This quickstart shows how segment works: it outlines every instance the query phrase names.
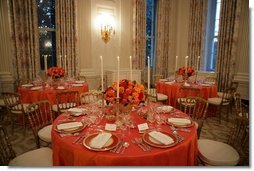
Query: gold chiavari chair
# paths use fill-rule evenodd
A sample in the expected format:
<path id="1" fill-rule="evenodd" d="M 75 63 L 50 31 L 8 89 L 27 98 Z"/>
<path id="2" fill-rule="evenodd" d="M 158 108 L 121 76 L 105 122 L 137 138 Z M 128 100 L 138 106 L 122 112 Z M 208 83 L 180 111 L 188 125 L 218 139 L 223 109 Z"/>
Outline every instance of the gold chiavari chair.
<path id="1" fill-rule="evenodd" d="M 52 150 L 50 149 L 51 148 L 45 147 L 38 149 L 29 151 L 17 156 L 16 155 L 9 140 L 9 138 L 5 129 L 1 124 L 0 127 L 0 165 L 3 166 L 8 166 L 6 165 L 13 166 L 27 166 L 31 167 L 36 166 L 53 166 L 52 155 Z"/>
<path id="2" fill-rule="evenodd" d="M 30 124 L 31 128 L 32 128 L 36 143 L 38 149 L 39 147 L 40 149 L 40 140 L 41 140 L 47 143 L 51 143 L 51 135 L 53 119 L 53 113 L 51 103 L 50 105 L 49 101 L 45 100 L 46 101 L 39 101 L 29 105 L 27 109 L 28 117 Z"/>

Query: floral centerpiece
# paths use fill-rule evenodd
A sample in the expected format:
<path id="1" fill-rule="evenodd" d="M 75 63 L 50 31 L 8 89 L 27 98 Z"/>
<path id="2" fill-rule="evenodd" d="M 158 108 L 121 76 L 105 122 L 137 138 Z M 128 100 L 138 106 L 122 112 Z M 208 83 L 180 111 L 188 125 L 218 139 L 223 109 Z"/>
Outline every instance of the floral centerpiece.
<path id="1" fill-rule="evenodd" d="M 195 75 L 195 71 L 194 68 L 190 67 L 187 67 L 187 70 L 186 67 L 182 67 L 178 69 L 178 74 L 181 75 L 183 76 L 181 77 L 188 79 L 189 77 Z M 186 77 L 187 75 L 187 78 Z"/>
<path id="2" fill-rule="evenodd" d="M 144 101 L 145 97 L 144 94 L 144 87 L 142 84 L 135 82 L 137 81 L 132 81 L 124 79 L 119 82 L 119 103 L 125 106 L 130 105 L 137 105 Z M 116 103 L 117 91 L 117 84 L 118 83 L 114 82 L 111 87 L 108 87 L 105 92 L 104 96 L 104 100 L 105 98 L 107 104 L 112 104 Z"/>
<path id="3" fill-rule="evenodd" d="M 65 72 L 64 68 L 60 67 L 52 67 L 47 70 L 47 75 L 51 77 L 53 78 L 51 79 L 57 79 L 63 77 L 64 77 Z"/>

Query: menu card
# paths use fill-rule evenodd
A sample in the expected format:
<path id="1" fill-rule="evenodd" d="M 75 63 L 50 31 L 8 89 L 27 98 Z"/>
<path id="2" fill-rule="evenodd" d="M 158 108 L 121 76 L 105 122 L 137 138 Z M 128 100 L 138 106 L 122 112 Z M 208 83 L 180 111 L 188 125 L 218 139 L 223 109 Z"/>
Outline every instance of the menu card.
<path id="1" fill-rule="evenodd" d="M 148 133 L 150 134 L 149 135 L 156 140 L 165 145 L 168 145 L 173 143 L 175 141 L 170 137 L 169 136 L 157 131 L 152 131 Z"/>
<path id="2" fill-rule="evenodd" d="M 105 145 L 112 135 L 113 134 L 106 132 L 104 132 L 99 134 L 91 140 L 90 145 L 91 147 L 96 148 L 101 148 Z"/>

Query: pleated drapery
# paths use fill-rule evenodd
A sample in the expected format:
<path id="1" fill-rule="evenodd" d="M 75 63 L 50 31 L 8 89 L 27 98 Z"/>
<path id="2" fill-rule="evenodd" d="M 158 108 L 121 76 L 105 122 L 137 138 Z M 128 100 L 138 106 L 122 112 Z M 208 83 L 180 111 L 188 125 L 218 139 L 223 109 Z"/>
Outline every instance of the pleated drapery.
<path id="1" fill-rule="evenodd" d="M 189 25 L 189 29 L 188 46 L 188 57 L 189 55 L 188 62 L 188 66 L 193 66 L 196 68 L 198 56 L 200 56 L 202 61 L 205 61 L 202 59 L 204 56 L 205 34 L 206 23 L 207 9 L 207 0 L 191 0 L 190 3 Z"/>
<path id="2" fill-rule="evenodd" d="M 170 29 L 171 11 L 172 1 L 170 0 L 158 0 L 157 4 L 156 27 L 156 34 L 155 38 L 156 42 L 155 55 L 155 68 L 154 75 L 161 75 L 165 79 L 168 75 L 169 67 L 168 69 L 169 57 L 169 53 L 171 49 L 170 45 L 171 45 L 172 40 L 170 40 Z"/>
<path id="3" fill-rule="evenodd" d="M 216 67 L 216 71 L 218 74 L 218 90 L 221 91 L 228 87 L 231 82 L 232 81 L 236 71 L 235 72 L 236 66 L 236 54 L 237 56 L 236 50 L 238 41 L 239 23 L 239 17 L 241 10 L 241 4 L 244 0 L 223 0 L 221 4 L 220 20 L 219 27 L 219 35 L 217 52 Z"/>
<path id="4" fill-rule="evenodd" d="M 9 0 L 8 2 L 9 7 L 10 27 L 11 35 L 13 63 L 15 69 L 14 74 L 15 79 L 32 80 L 39 74 L 40 68 L 39 63 L 40 65 L 39 48 L 38 27 L 37 6 L 35 0 Z"/>
<path id="5" fill-rule="evenodd" d="M 133 0 L 133 45 L 133 50 L 132 48 L 133 54 L 133 67 L 134 69 L 138 69 L 142 71 L 141 78 L 141 80 L 144 80 L 144 72 L 145 64 L 146 44 L 146 0 Z"/>
<path id="6" fill-rule="evenodd" d="M 57 62 L 59 65 L 60 61 L 60 54 L 62 57 L 62 62 L 63 66 L 66 66 L 65 70 L 68 75 L 72 77 L 76 77 L 78 73 L 77 74 L 78 69 L 77 60 L 77 18 L 76 20 L 77 15 L 76 0 L 56 0 L 55 2 L 56 18 L 56 44 Z M 66 61 L 66 65 L 64 64 Z"/>

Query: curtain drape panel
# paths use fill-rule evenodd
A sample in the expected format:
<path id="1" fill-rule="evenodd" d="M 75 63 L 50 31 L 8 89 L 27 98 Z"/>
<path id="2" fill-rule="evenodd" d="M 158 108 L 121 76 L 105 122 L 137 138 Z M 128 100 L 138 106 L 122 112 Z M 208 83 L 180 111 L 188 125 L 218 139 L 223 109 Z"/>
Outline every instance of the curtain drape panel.
<path id="1" fill-rule="evenodd" d="M 218 90 L 221 91 L 228 87 L 232 80 L 235 73 L 236 65 L 235 61 L 237 53 L 236 52 L 239 28 L 239 18 L 242 0 L 223 0 L 221 6 L 219 29 L 218 50 L 217 48 L 216 70 L 218 74 Z"/>
<path id="2" fill-rule="evenodd" d="M 170 0 L 158 0 L 157 4 L 156 27 L 156 38 L 155 36 L 156 41 L 155 58 L 156 58 L 155 63 L 155 70 L 154 75 L 160 75 L 164 78 L 168 77 L 168 73 L 169 67 L 168 69 L 169 57 L 169 52 L 171 49 L 170 47 L 172 40 L 170 40 L 170 31 L 171 27 L 170 26 L 172 1 Z"/>
<path id="3" fill-rule="evenodd" d="M 138 69 L 142 71 L 141 79 L 143 82 L 144 78 L 145 59 L 146 41 L 146 0 L 133 0 L 132 4 L 133 6 L 133 50 L 132 48 L 133 54 L 133 67 L 134 69 Z"/>
<path id="4" fill-rule="evenodd" d="M 206 22 L 207 10 L 207 0 L 191 0 L 190 3 L 189 25 L 189 29 L 188 48 L 188 57 L 189 55 L 188 62 L 188 66 L 193 66 L 196 68 L 198 56 L 200 56 L 202 61 L 204 61 L 203 59 L 204 55 L 205 35 Z"/>
<path id="5" fill-rule="evenodd" d="M 56 18 L 56 43 L 57 61 L 58 65 L 60 61 L 60 54 L 62 57 L 62 64 L 66 63 L 66 67 L 65 69 L 68 76 L 75 77 L 77 76 L 78 67 L 77 60 L 77 21 L 76 17 L 77 11 L 76 4 L 76 0 L 56 0 L 55 2 Z M 66 55 L 66 59 L 65 61 L 65 57 Z"/>
<path id="6" fill-rule="evenodd" d="M 39 63 L 40 65 L 39 48 L 38 29 L 37 6 L 35 0 L 8 0 L 9 10 L 10 24 L 11 38 L 12 46 L 13 60 L 13 64 L 15 69 L 14 74 L 15 79 L 22 79 L 33 80 L 40 71 Z"/>

